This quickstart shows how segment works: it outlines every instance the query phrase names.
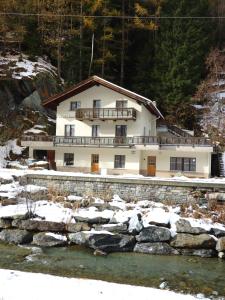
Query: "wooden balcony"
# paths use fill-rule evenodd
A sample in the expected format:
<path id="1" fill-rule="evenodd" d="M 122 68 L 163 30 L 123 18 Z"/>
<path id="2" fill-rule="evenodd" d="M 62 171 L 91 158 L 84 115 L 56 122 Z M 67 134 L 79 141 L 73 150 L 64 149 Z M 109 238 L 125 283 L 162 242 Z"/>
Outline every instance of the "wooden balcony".
<path id="1" fill-rule="evenodd" d="M 201 137 L 167 137 L 145 136 L 123 137 L 88 137 L 84 136 L 78 137 L 53 136 L 29 135 L 31 136 L 23 136 L 20 141 L 37 142 L 53 142 L 54 145 L 59 146 L 95 146 L 100 147 L 107 146 L 116 147 L 122 146 L 131 147 L 137 145 L 159 145 L 163 150 L 163 146 L 184 146 L 207 147 L 211 147 L 212 145 L 209 139 Z"/>
<path id="2" fill-rule="evenodd" d="M 76 119 L 81 121 L 86 120 L 91 120 L 89 121 L 96 120 L 136 120 L 137 114 L 137 113 L 136 109 L 132 108 L 86 108 L 82 109 L 77 109 L 75 113 Z"/>
<path id="3" fill-rule="evenodd" d="M 55 137 L 54 138 L 54 145 L 58 146 L 62 145 L 69 146 L 82 146 L 113 147 L 117 147 L 121 146 L 130 147 L 137 145 L 151 145 L 158 144 L 157 137 L 152 136 L 146 137 L 140 137 L 142 136 L 136 137 L 71 137 L 57 136 Z"/>
<path id="4" fill-rule="evenodd" d="M 194 137 L 191 136 L 187 137 L 162 137 L 158 138 L 160 146 L 175 146 L 177 145 L 180 146 L 205 146 L 209 147 L 212 146 L 211 142 L 209 139 L 202 137 Z"/>
<path id="5" fill-rule="evenodd" d="M 32 142 L 32 141 L 36 142 L 40 141 L 41 142 L 53 142 L 54 136 L 37 135 L 36 135 L 24 135 L 23 137 L 22 135 L 21 141 L 28 141 Z"/>

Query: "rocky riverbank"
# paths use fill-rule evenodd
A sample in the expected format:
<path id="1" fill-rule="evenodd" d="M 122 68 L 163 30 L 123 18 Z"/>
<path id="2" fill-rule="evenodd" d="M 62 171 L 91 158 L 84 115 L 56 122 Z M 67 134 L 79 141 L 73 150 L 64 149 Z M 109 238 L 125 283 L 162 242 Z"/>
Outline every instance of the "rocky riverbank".
<path id="1" fill-rule="evenodd" d="M 109 192 L 103 199 L 95 198 L 89 193 L 79 197 L 74 195 L 70 195 L 56 189 L 30 185 L 20 185 L 20 176 L 7 176 L 1 178 L 0 193 L 1 200 L 0 213 L 0 240 L 7 243 L 22 244 L 30 244 L 42 247 L 49 247 L 77 245 L 83 245 L 92 249 L 96 255 L 105 255 L 112 252 L 123 252 L 131 251 L 150 254 L 171 255 L 192 255 L 204 257 L 225 257 L 225 226 L 218 222 L 213 222 L 212 218 L 207 217 L 210 209 L 205 203 L 201 206 L 196 203 L 189 203 L 185 206 L 178 205 L 157 203 L 152 201 L 126 201 L 115 195 L 111 196 Z M 219 215 L 217 210 L 217 220 Z"/>

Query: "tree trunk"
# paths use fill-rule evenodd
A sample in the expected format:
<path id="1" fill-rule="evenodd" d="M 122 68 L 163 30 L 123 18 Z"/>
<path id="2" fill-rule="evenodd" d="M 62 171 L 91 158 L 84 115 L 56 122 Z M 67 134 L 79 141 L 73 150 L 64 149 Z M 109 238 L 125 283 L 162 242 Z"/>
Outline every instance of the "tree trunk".
<path id="1" fill-rule="evenodd" d="M 80 39 L 79 56 L 79 80 L 81 81 L 83 76 L 83 72 L 82 71 L 83 65 L 82 61 L 83 57 L 82 53 L 83 43 L 83 0 L 81 0 L 80 3 L 80 17 L 81 15 L 80 22 Z"/>
<path id="2" fill-rule="evenodd" d="M 120 85 L 123 86 L 124 80 L 124 63 L 125 47 L 125 17 L 124 19 L 125 13 L 125 0 L 122 0 L 122 37 L 121 54 L 121 62 L 120 79 Z"/>

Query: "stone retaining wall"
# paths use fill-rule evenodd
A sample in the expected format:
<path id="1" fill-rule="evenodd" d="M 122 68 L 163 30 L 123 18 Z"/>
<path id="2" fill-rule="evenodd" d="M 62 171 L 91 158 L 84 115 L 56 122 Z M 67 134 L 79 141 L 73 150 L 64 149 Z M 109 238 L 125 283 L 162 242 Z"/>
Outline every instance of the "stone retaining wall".
<path id="1" fill-rule="evenodd" d="M 175 181 L 163 180 L 157 179 L 157 180 L 145 178 L 130 178 L 87 176 L 70 176 L 33 174 L 29 174 L 21 180 L 21 184 L 29 183 L 58 189 L 63 190 L 75 195 L 80 196 L 87 194 L 104 198 L 110 197 L 114 194 L 118 194 L 123 200 L 149 200 L 161 202 L 166 201 L 172 201 L 178 204 L 195 199 L 205 199 L 206 193 L 212 193 L 216 192 L 225 193 L 225 184 L 219 183 L 196 182 L 193 178 L 193 182 Z"/>

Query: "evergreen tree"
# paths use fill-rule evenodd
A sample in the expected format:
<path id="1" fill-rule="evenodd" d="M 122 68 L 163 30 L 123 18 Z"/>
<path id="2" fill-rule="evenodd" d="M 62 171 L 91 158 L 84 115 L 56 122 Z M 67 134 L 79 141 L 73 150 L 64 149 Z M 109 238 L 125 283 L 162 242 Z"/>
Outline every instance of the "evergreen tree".
<path id="1" fill-rule="evenodd" d="M 208 0 L 200 0 L 196 2 L 195 0 L 174 0 L 172 1 L 166 0 L 162 16 L 172 16 L 176 18 L 172 19 L 161 19 L 160 26 L 155 45 L 155 52 L 154 71 L 150 73 L 150 78 L 153 78 L 154 90 L 154 96 L 156 100 L 159 100 L 160 106 L 164 113 L 168 113 L 173 116 L 176 122 L 178 116 L 176 113 L 182 106 L 186 107 L 186 105 L 194 93 L 197 86 L 204 74 L 204 63 L 207 52 L 208 54 L 210 43 L 210 25 L 208 19 L 196 19 L 192 18 L 182 19 L 178 17 L 185 16 L 190 17 L 209 16 L 209 7 Z"/>

